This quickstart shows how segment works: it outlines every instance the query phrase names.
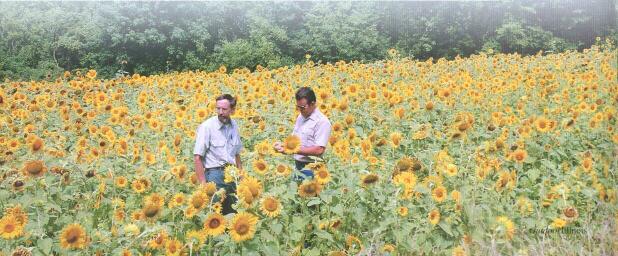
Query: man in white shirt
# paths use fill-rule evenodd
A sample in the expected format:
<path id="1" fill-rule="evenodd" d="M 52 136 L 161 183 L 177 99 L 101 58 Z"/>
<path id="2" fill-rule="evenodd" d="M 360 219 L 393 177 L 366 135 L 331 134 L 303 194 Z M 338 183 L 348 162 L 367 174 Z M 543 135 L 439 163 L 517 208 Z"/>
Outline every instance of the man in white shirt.
<path id="1" fill-rule="evenodd" d="M 194 150 L 194 161 L 196 174 L 199 182 L 203 183 L 210 182 L 214 182 L 218 188 L 224 188 L 228 194 L 223 203 L 222 213 L 226 214 L 234 211 L 231 206 L 235 201 L 235 197 L 229 195 L 235 192 L 235 183 L 224 183 L 224 167 L 231 164 L 242 170 L 242 163 L 239 154 L 243 146 L 240 139 L 240 135 L 236 121 L 232 120 L 230 116 L 234 113 L 236 105 L 236 99 L 232 96 L 228 94 L 224 94 L 216 98 L 216 109 L 217 115 L 208 119 L 199 125 L 196 134 L 196 140 Z"/>
<path id="2" fill-rule="evenodd" d="M 300 149 L 294 156 L 296 169 L 299 170 L 304 177 L 300 178 L 313 177 L 313 172 L 310 170 L 302 170 L 306 165 L 314 161 L 308 156 L 313 156 L 320 157 L 325 151 L 331 131 L 331 124 L 327 117 L 317 108 L 315 91 L 308 87 L 302 87 L 297 90 L 295 95 L 296 103 L 296 107 L 300 112 L 294 127 L 293 134 L 298 136 L 301 141 L 301 145 Z M 274 146 L 276 151 L 283 153 L 284 151 L 281 142 L 276 142 Z"/>

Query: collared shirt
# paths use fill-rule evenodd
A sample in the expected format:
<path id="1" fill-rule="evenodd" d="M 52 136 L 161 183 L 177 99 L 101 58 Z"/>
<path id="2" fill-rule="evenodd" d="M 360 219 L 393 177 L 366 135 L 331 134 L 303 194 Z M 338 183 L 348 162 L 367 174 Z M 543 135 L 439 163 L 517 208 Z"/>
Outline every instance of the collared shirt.
<path id="1" fill-rule="evenodd" d="M 305 147 L 312 146 L 318 146 L 327 147 L 328 141 L 331 131 L 331 124 L 327 117 L 316 108 L 310 116 L 306 118 L 299 114 L 294 127 L 293 134 L 299 136 L 301 140 L 301 146 Z M 293 156 L 297 161 L 306 162 L 311 162 L 312 160 L 307 156 L 296 154 Z"/>
<path id="2" fill-rule="evenodd" d="M 241 150 L 243 146 L 241 141 L 237 123 L 233 119 L 229 124 L 224 124 L 220 122 L 216 115 L 204 121 L 197 129 L 195 146 L 194 149 L 194 154 L 202 156 L 202 160 L 205 168 L 209 168 L 220 167 L 227 163 L 236 164 L 235 157 Z"/>

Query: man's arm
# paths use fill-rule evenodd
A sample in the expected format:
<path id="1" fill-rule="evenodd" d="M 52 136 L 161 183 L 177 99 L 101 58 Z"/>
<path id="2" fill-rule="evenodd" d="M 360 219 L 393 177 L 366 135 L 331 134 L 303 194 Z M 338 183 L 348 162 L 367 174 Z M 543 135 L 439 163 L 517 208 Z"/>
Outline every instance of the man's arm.
<path id="1" fill-rule="evenodd" d="M 306 147 L 301 147 L 298 153 L 299 154 L 309 156 L 320 156 L 324 153 L 325 149 L 325 147 L 321 146 L 310 146 Z"/>
<path id="2" fill-rule="evenodd" d="M 196 141 L 194 149 L 194 163 L 195 171 L 199 182 L 205 183 L 206 181 L 205 175 L 204 164 L 202 160 L 202 156 L 205 156 L 208 149 L 208 143 L 210 136 L 207 127 L 200 125 L 197 130 L 196 135 Z"/>
<path id="3" fill-rule="evenodd" d="M 204 170 L 204 166 L 200 155 L 195 154 L 194 157 L 194 159 L 195 169 L 198 181 L 199 181 L 202 183 L 206 183 L 205 175 Z"/>
<path id="4" fill-rule="evenodd" d="M 242 164 L 241 159 L 239 154 L 236 154 L 235 157 L 236 166 L 240 171 L 242 168 Z"/>

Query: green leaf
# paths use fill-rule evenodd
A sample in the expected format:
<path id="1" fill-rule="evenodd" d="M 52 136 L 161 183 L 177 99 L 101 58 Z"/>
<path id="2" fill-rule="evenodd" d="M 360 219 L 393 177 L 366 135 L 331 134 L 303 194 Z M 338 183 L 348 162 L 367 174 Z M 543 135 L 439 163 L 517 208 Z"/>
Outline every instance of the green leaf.
<path id="1" fill-rule="evenodd" d="M 526 174 L 528 174 L 527 175 L 531 181 L 532 182 L 534 183 L 539 176 L 540 174 L 539 170 L 535 168 L 531 169 L 529 169 Z"/>
<path id="2" fill-rule="evenodd" d="M 282 229 L 282 224 L 281 224 L 277 222 L 271 225 L 271 230 L 276 234 L 277 234 L 281 233 Z"/>
<path id="3" fill-rule="evenodd" d="M 333 242 L 333 238 L 331 234 L 325 231 L 321 230 L 316 230 L 315 232 L 316 234 L 319 238 L 328 240 L 332 242 Z"/>
<path id="4" fill-rule="evenodd" d="M 51 253 L 52 246 L 53 244 L 53 240 L 49 238 L 42 238 L 37 241 L 37 246 L 42 253 L 43 251 L 43 254 L 47 255 Z"/>
<path id="5" fill-rule="evenodd" d="M 307 206 L 311 206 L 320 204 L 321 202 L 320 198 L 315 198 L 313 199 L 307 203 Z"/>
<path id="6" fill-rule="evenodd" d="M 450 225 L 445 222 L 441 222 L 437 225 L 443 230 L 450 236 L 454 236 L 453 235 Z"/>

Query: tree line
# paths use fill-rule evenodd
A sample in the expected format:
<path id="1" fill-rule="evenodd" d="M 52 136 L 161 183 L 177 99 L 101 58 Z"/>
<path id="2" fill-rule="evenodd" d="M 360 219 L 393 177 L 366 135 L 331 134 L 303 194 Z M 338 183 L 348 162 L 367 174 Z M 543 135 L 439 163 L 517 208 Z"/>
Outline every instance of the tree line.
<path id="1" fill-rule="evenodd" d="M 213 70 L 225 65 L 228 71 L 243 67 L 253 69 L 258 65 L 273 68 L 305 62 L 308 54 L 314 62 L 329 62 L 358 60 L 368 62 L 386 58 L 390 49 L 395 49 L 403 56 L 419 59 L 464 57 L 484 51 L 527 54 L 535 54 L 540 50 L 552 52 L 584 49 L 594 43 L 596 37 L 617 37 L 616 0 L 562 0 L 550 1 L 523 0 L 479 2 L 475 1 L 396 2 L 232 2 L 0 2 L 0 79 L 39 79 L 57 76 L 66 70 L 96 69 L 101 77 L 111 77 L 124 73 L 156 74 L 164 72 L 190 70 Z"/>

